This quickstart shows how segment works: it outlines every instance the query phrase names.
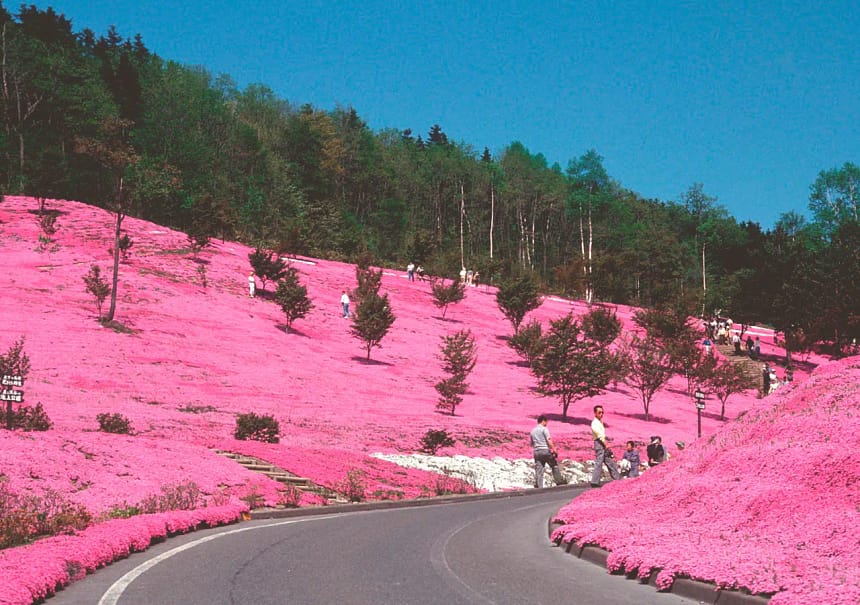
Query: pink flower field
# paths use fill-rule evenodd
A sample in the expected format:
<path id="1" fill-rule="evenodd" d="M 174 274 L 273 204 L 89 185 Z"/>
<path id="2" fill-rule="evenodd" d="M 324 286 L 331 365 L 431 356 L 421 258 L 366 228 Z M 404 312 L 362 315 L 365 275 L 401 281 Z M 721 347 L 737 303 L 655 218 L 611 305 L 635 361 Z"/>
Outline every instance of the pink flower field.
<path id="1" fill-rule="evenodd" d="M 163 486 L 195 482 L 208 500 L 207 508 L 99 523 L 83 531 L 0 552 L 0 574 L 22 579 L 0 585 L 0 603 L 26 604 L 159 536 L 235 520 L 248 508 L 239 498 L 253 492 L 273 506 L 278 500 L 278 484 L 216 453 L 216 449 L 249 454 L 336 490 L 353 473 L 360 472 L 369 498 L 414 498 L 432 493 L 436 475 L 369 457 L 373 453 L 414 453 L 427 429 L 446 429 L 457 441 L 440 454 L 514 458 L 530 457 L 527 435 L 539 413 L 548 413 L 553 436 L 566 458 L 591 459 L 590 408 L 598 401 L 605 406 L 607 430 L 620 456 L 622 442 L 660 434 L 673 457 L 671 462 L 640 477 L 588 493 L 561 511 L 557 538 L 599 544 L 611 550 L 612 569 L 661 570 L 662 583 L 684 575 L 756 592 L 777 593 L 773 603 L 858 602 L 858 542 L 854 530 L 860 509 L 856 467 L 850 459 L 858 449 L 858 359 L 835 363 L 813 354 L 795 371 L 795 385 L 761 401 L 753 391 L 728 399 L 726 422 L 718 419 L 718 401 L 710 401 L 702 420 L 703 439 L 696 443 L 696 412 L 679 377 L 654 397 L 648 422 L 636 394 L 623 384 L 592 400 L 576 402 L 563 422 L 559 403 L 534 392 L 535 380 L 504 340 L 513 330 L 496 306 L 494 288 L 468 288 L 466 300 L 448 309 L 445 320 L 433 305 L 429 282 L 408 282 L 404 270 L 385 270 L 382 286 L 398 319 L 369 362 L 340 312 L 340 292 L 355 287 L 355 265 L 303 258 L 293 260 L 316 308 L 286 333 L 283 314 L 274 302 L 247 296 L 248 246 L 217 240 L 195 259 L 184 234 L 128 217 L 122 226 L 134 242 L 129 259 L 121 264 L 116 319 L 132 333 L 119 333 L 96 322 L 96 305 L 81 279 L 95 263 L 110 277 L 113 215 L 94 207 L 70 201 L 49 201 L 49 208 L 59 211 L 55 244 L 40 252 L 36 199 L 7 196 L 0 205 L 0 255 L 5 275 L 0 302 L 0 354 L 22 336 L 33 367 L 23 387 L 26 404 L 42 403 L 55 426 L 48 432 L 0 432 L 0 476 L 15 493 L 55 492 L 99 515 L 159 493 Z M 456 417 L 436 413 L 434 383 L 443 377 L 438 352 L 442 336 L 468 327 L 475 336 L 479 359 Z M 281 424 L 281 444 L 233 440 L 236 413 L 273 414 Z M 546 322 L 569 312 L 583 314 L 586 305 L 550 297 L 531 316 Z M 130 418 L 134 435 L 99 433 L 96 414 L 116 412 Z M 758 328 L 765 356 L 781 355 L 770 331 Z M 618 306 L 617 312 L 630 330 L 632 309 Z M 199 266 L 205 267 L 207 288 L 200 284 Z M 693 444 L 678 453 L 675 441 Z"/>

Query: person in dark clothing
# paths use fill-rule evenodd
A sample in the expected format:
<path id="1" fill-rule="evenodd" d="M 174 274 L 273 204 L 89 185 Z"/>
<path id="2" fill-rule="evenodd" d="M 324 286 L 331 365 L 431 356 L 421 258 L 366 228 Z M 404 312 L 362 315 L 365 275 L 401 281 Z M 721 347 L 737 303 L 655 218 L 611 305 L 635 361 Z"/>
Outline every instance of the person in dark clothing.
<path id="1" fill-rule="evenodd" d="M 661 438 L 660 436 L 652 436 L 650 444 L 648 445 L 646 449 L 648 457 L 648 463 L 650 467 L 661 463 L 665 461 L 666 457 L 665 449 L 662 445 Z"/>
<path id="2" fill-rule="evenodd" d="M 751 336 L 748 336 L 747 340 L 746 341 L 746 345 L 747 351 L 751 359 L 755 359 L 754 354 L 754 342 Z"/>

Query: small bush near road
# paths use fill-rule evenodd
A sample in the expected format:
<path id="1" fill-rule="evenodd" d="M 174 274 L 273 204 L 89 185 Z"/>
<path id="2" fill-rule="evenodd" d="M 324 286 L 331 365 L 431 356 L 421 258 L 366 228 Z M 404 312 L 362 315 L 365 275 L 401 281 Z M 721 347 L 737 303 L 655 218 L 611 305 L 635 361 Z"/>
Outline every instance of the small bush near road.
<path id="1" fill-rule="evenodd" d="M 92 521 L 92 516 L 84 506 L 67 501 L 58 493 L 48 489 L 43 495 L 23 495 L 13 492 L 5 481 L 0 480 L 0 549 L 26 544 L 38 538 L 65 533 L 69 533 L 86 528 Z"/>

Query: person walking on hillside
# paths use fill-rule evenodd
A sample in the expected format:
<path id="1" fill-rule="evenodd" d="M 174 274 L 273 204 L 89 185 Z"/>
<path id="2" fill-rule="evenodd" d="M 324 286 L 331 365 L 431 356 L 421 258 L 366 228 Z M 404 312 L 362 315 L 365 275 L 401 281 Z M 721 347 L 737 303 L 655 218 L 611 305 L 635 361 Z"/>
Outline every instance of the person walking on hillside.
<path id="1" fill-rule="evenodd" d="M 614 461 L 612 452 L 608 449 L 604 423 L 603 422 L 604 410 L 602 406 L 596 405 L 593 409 L 595 416 L 591 424 L 591 429 L 594 441 L 595 459 L 595 463 L 590 483 L 592 487 L 600 487 L 603 468 L 605 464 L 610 473 L 611 478 L 616 481 L 621 476 Z"/>
<path id="2" fill-rule="evenodd" d="M 560 471 L 557 459 L 558 453 L 551 438 L 547 427 L 548 419 L 544 414 L 537 417 L 537 424 L 530 433 L 530 442 L 533 450 L 535 465 L 535 487 L 540 489 L 544 487 L 544 480 L 545 466 L 548 464 L 551 468 L 556 484 L 560 484 L 565 483 Z"/>
<path id="3" fill-rule="evenodd" d="M 350 316 L 349 308 L 350 300 L 348 296 L 346 290 L 342 291 L 341 301 L 343 313 L 343 318 L 349 318 Z"/>
<path id="4" fill-rule="evenodd" d="M 407 266 L 407 273 L 408 281 L 413 282 L 414 282 L 414 275 L 415 267 L 414 263 L 410 262 Z"/>
<path id="5" fill-rule="evenodd" d="M 741 348 L 741 340 L 739 334 L 733 331 L 732 336 L 732 343 L 734 347 L 734 354 L 739 357 L 742 353 Z"/>
<path id="6" fill-rule="evenodd" d="M 249 291 L 249 297 L 255 297 L 256 285 L 255 278 L 253 270 L 249 275 L 248 279 Z"/>

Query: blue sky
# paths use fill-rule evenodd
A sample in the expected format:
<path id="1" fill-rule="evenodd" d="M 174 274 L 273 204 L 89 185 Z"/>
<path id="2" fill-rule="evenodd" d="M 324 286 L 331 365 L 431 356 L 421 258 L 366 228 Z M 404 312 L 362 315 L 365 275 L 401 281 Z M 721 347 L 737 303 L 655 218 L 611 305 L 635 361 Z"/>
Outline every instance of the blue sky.
<path id="1" fill-rule="evenodd" d="M 592 147 L 600 153 L 611 176 L 644 197 L 674 200 L 697 181 L 739 220 L 754 220 L 769 229 L 784 211 L 807 212 L 809 187 L 820 171 L 860 160 L 860 5 L 850 2 L 671 2 L 630 0 L 623 2 L 382 2 L 246 1 L 58 0 L 36 3 L 41 9 L 50 6 L 72 20 L 75 32 L 87 27 L 102 35 L 112 23 L 124 37 L 140 33 L 147 47 L 162 57 L 231 75 L 240 87 L 257 82 L 269 85 L 282 99 L 329 110 L 339 104 L 354 107 L 372 129 L 397 128 L 424 135 L 435 122 L 453 139 L 496 153 L 515 140 L 563 167 Z"/>

